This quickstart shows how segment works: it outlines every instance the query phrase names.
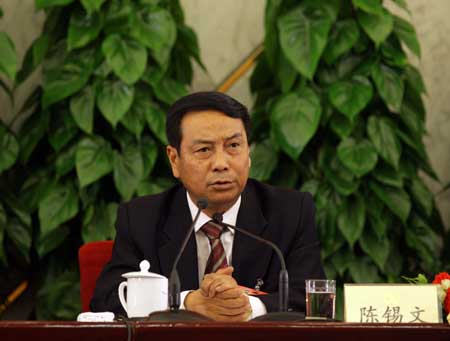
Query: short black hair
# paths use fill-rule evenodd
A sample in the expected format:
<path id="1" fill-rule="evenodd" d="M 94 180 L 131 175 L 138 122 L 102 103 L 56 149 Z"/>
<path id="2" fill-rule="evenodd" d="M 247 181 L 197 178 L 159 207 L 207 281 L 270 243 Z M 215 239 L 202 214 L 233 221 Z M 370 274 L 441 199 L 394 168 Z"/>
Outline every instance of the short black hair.
<path id="1" fill-rule="evenodd" d="M 186 113 L 194 111 L 215 110 L 219 111 L 232 118 L 238 118 L 242 120 L 248 139 L 250 135 L 250 127 L 251 123 L 249 114 L 247 108 L 242 104 L 233 98 L 223 93 L 211 91 L 209 92 L 198 92 L 182 97 L 172 104 L 167 113 L 166 128 L 166 132 L 169 144 L 174 147 L 180 152 L 181 138 L 181 123 L 182 119 Z"/>

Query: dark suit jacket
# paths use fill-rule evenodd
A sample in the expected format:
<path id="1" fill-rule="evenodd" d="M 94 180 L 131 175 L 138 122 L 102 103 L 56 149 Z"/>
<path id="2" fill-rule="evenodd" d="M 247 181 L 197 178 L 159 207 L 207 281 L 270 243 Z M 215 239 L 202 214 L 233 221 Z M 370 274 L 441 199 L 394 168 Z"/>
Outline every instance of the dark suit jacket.
<path id="1" fill-rule="evenodd" d="M 187 202 L 185 189 L 179 184 L 167 191 L 156 195 L 141 197 L 120 205 L 116 225 L 117 232 L 111 260 L 104 268 L 97 282 L 91 305 L 91 311 L 111 311 L 117 314 L 125 314 L 118 298 L 117 289 L 120 282 L 125 280 L 120 274 L 138 270 L 138 264 L 145 258 L 152 264 L 150 270 L 168 277 L 175 258 L 192 220 Z M 285 258 L 289 274 L 290 295 L 289 308 L 298 311 L 305 311 L 305 301 L 304 280 L 311 278 L 325 278 L 320 256 L 320 249 L 316 234 L 314 219 L 314 206 L 311 194 L 290 190 L 280 189 L 249 179 L 244 191 L 237 219 L 236 225 L 273 242 L 280 248 Z M 234 239 L 232 254 L 233 276 L 240 285 L 253 288 L 259 278 L 265 281 L 261 289 L 271 294 L 260 297 L 268 311 L 278 311 L 278 276 L 280 269 L 280 263 L 274 251 L 268 246 L 236 232 Z M 180 260 L 178 267 L 182 290 L 198 289 L 199 285 L 198 278 L 196 241 L 193 234 Z"/>

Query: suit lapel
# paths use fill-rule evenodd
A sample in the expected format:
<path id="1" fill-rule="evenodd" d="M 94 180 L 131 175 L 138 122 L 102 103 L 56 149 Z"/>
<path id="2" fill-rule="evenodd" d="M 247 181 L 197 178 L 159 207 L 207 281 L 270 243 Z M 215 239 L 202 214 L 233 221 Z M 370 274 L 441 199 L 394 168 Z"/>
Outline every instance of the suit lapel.
<path id="1" fill-rule="evenodd" d="M 270 247 L 255 240 L 236 231 L 234 238 L 232 254 L 232 262 L 235 269 L 233 276 L 236 278 L 239 284 L 250 287 L 254 286 L 257 278 L 263 278 L 267 270 L 269 261 L 271 260 L 272 251 Z M 264 233 L 267 227 L 267 222 L 262 212 L 260 201 L 251 183 L 249 183 L 242 194 L 242 200 L 237 219 L 236 226 L 245 229 L 254 234 L 264 237 Z"/>
<path id="2" fill-rule="evenodd" d="M 166 219 L 162 227 L 161 237 L 158 249 L 158 254 L 162 270 L 162 274 L 168 277 L 172 268 L 174 260 L 181 247 L 182 242 L 190 226 L 192 219 L 187 202 L 185 189 L 181 188 L 175 194 Z M 180 259 L 177 268 L 180 280 L 182 290 L 195 289 L 199 287 L 198 278 L 197 247 L 196 246 L 195 233 L 192 234 Z"/>

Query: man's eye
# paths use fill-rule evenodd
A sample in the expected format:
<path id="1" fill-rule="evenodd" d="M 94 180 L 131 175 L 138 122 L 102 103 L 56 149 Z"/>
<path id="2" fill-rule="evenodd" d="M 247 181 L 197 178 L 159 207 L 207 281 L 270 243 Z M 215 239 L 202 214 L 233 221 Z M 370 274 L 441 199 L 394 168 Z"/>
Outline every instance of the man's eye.
<path id="1" fill-rule="evenodd" d="M 204 153 L 209 152 L 210 150 L 210 148 L 208 147 L 205 147 L 198 149 L 197 152 Z"/>
<path id="2" fill-rule="evenodd" d="M 230 145 L 232 148 L 236 148 L 240 146 L 240 144 L 236 142 L 235 143 L 231 143 Z"/>

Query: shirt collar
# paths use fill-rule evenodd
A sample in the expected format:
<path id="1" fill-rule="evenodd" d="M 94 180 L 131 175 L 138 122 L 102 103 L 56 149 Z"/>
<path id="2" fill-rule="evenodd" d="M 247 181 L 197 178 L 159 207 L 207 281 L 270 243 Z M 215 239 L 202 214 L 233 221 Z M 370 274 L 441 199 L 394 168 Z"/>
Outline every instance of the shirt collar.
<path id="1" fill-rule="evenodd" d="M 223 222 L 227 224 L 235 226 L 236 225 L 237 217 L 241 202 L 241 197 L 240 195 L 234 205 L 223 214 Z M 202 211 L 199 216 L 194 228 L 197 233 L 203 225 L 208 222 L 212 220 L 211 218 Z M 186 195 L 190 212 L 193 220 L 197 212 L 198 208 L 191 198 L 186 190 Z M 234 234 L 234 229 L 227 229 L 230 231 Z"/>

